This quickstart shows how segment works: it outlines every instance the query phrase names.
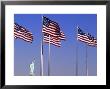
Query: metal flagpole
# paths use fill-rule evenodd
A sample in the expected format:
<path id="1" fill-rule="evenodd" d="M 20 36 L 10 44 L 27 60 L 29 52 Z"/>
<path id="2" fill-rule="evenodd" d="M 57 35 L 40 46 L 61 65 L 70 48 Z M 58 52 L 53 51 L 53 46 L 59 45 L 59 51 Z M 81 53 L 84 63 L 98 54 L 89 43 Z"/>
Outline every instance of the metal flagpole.
<path id="1" fill-rule="evenodd" d="M 43 41 L 41 41 L 41 64 L 40 75 L 43 76 L 43 43 L 42 45 Z"/>
<path id="2" fill-rule="evenodd" d="M 49 54 L 48 65 L 48 76 L 50 76 L 50 34 L 49 36 Z"/>
<path id="3" fill-rule="evenodd" d="M 76 76 L 78 76 L 78 50 L 77 41 L 76 44 Z M 78 31 L 78 27 L 77 25 L 76 37 L 77 38 Z"/>
<path id="4" fill-rule="evenodd" d="M 88 63 L 87 56 L 88 58 L 87 53 L 87 43 L 86 45 L 86 76 L 88 76 Z"/>
<path id="5" fill-rule="evenodd" d="M 41 44 L 41 64 L 40 71 L 40 75 L 43 76 L 43 34 L 42 32 Z M 43 22 L 43 15 L 42 17 L 42 24 Z M 43 27 L 42 26 L 42 28 L 43 28 Z"/>
<path id="6" fill-rule="evenodd" d="M 76 44 L 76 76 L 78 76 L 78 46 Z"/>

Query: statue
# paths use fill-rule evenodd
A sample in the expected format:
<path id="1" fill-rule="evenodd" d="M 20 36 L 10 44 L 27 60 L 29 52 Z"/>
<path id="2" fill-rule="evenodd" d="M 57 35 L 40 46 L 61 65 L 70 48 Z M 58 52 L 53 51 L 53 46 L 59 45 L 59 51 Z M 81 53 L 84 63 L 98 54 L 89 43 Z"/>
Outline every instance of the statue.
<path id="1" fill-rule="evenodd" d="M 34 76 L 34 68 L 35 58 L 30 65 L 30 75 L 33 76 Z"/>

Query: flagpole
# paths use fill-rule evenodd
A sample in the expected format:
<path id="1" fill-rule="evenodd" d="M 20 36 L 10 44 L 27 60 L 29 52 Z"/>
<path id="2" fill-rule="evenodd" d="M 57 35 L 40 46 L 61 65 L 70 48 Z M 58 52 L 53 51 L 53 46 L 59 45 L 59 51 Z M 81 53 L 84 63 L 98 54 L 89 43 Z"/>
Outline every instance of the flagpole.
<path id="1" fill-rule="evenodd" d="M 76 76 L 78 76 L 78 46 L 76 44 Z"/>
<path id="2" fill-rule="evenodd" d="M 88 58 L 87 53 L 87 44 L 85 44 L 86 48 L 86 76 L 88 76 L 88 63 L 87 56 Z"/>
<path id="3" fill-rule="evenodd" d="M 40 71 L 40 75 L 43 76 L 43 34 L 42 32 L 41 43 L 41 64 Z M 42 17 L 42 24 L 43 22 L 43 15 Z M 42 26 L 42 28 L 43 28 L 43 27 Z"/>
<path id="4" fill-rule="evenodd" d="M 41 64 L 40 75 L 43 76 L 43 43 L 42 45 L 43 42 L 41 40 Z"/>
<path id="5" fill-rule="evenodd" d="M 49 54 L 48 65 L 48 76 L 50 76 L 50 34 L 49 36 Z"/>
<path id="6" fill-rule="evenodd" d="M 78 76 L 78 50 L 77 41 L 76 44 L 76 76 Z M 76 39 L 77 37 L 78 32 L 77 30 L 76 33 Z M 78 31 L 78 26 L 77 25 L 77 29 Z"/>

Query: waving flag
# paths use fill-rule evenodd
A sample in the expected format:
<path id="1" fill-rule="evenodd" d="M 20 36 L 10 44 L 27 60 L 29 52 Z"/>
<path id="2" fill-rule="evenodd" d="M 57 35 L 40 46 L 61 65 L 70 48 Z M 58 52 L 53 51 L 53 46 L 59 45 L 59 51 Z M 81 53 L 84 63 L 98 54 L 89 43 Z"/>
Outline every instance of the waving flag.
<path id="1" fill-rule="evenodd" d="M 60 30 L 60 28 L 57 22 L 50 20 L 49 18 L 46 17 L 43 17 L 43 29 L 42 30 L 43 33 L 44 33 L 44 39 L 43 40 L 45 43 L 49 43 L 50 42 L 52 44 L 59 47 L 61 46 L 61 40 L 65 40 L 66 37 L 65 37 L 65 34 Z M 49 39 L 49 37 L 51 38 Z M 50 41 L 49 41 L 50 40 Z"/>
<path id="2" fill-rule="evenodd" d="M 55 23 L 57 22 L 51 20 L 46 17 L 43 17 L 43 28 L 42 32 L 45 33 L 46 33 L 52 36 L 58 36 L 58 35 L 60 32 L 60 28 L 58 24 L 59 23 Z"/>
<path id="3" fill-rule="evenodd" d="M 25 40 L 23 41 L 31 42 L 32 44 L 33 38 L 33 34 L 24 27 L 16 23 L 14 23 L 14 38 L 17 38 L 15 39 L 19 38 Z"/>
<path id="4" fill-rule="evenodd" d="M 50 44 L 52 44 L 58 47 L 62 46 L 61 45 L 61 42 L 59 38 L 52 36 L 50 36 Z M 43 40 L 45 43 L 49 43 L 49 35 L 45 33 L 44 34 L 44 39 Z"/>
<path id="5" fill-rule="evenodd" d="M 77 40 L 87 43 L 89 42 L 89 40 L 87 34 L 80 29 L 81 28 L 77 27 L 78 31 L 77 38 Z"/>
<path id="6" fill-rule="evenodd" d="M 95 38 L 88 33 L 87 35 L 83 30 L 82 30 L 78 27 L 76 28 L 78 29 L 77 40 L 78 40 L 88 44 L 90 46 L 97 46 L 97 42 L 96 38 Z"/>

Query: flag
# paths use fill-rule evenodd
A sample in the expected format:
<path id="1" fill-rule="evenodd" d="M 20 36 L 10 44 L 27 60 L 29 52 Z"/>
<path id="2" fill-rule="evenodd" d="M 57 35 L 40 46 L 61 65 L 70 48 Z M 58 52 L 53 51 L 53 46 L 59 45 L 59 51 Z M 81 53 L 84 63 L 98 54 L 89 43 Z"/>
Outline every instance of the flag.
<path id="1" fill-rule="evenodd" d="M 42 32 L 45 33 L 49 34 L 49 35 L 57 37 L 62 40 L 66 40 L 64 39 L 66 38 L 64 33 L 61 31 L 59 26 L 57 22 L 53 21 L 48 18 L 43 16 L 43 28 Z"/>
<path id="2" fill-rule="evenodd" d="M 88 44 L 90 46 L 97 46 L 97 42 L 96 38 L 95 38 L 88 33 L 87 35 L 83 30 L 82 30 L 78 27 L 76 28 L 78 29 L 77 40 L 78 40 Z"/>
<path id="3" fill-rule="evenodd" d="M 44 35 L 44 39 L 42 40 L 46 43 L 49 43 L 50 42 L 52 44 L 59 47 L 61 46 L 61 40 L 65 40 L 65 38 L 66 38 L 64 33 L 60 30 L 59 24 L 57 22 L 53 21 L 46 17 L 43 17 L 43 27 L 42 31 Z M 49 41 L 49 37 L 50 37 L 50 41 Z"/>
<path id="4" fill-rule="evenodd" d="M 50 38 L 49 37 L 49 35 L 45 33 L 44 32 L 44 37 L 43 42 L 48 43 L 49 43 L 49 39 L 50 39 L 50 45 L 51 44 L 56 45 L 54 46 L 60 47 L 61 46 L 61 42 L 59 38 L 52 36 L 50 36 Z"/>
<path id="5" fill-rule="evenodd" d="M 46 17 L 43 16 L 43 28 L 42 32 L 45 33 L 46 33 L 52 36 L 56 36 L 60 35 L 60 28 L 58 24 L 59 23 L 55 23 L 57 22 L 51 20 Z"/>
<path id="6" fill-rule="evenodd" d="M 77 30 L 78 28 L 77 40 L 87 43 L 89 42 L 89 40 L 87 34 L 84 32 L 78 27 Z"/>
<path id="7" fill-rule="evenodd" d="M 16 23 L 14 23 L 14 38 L 17 38 L 15 39 L 19 38 L 25 40 L 23 41 L 31 42 L 32 44 L 33 38 L 33 34 L 24 27 Z"/>

